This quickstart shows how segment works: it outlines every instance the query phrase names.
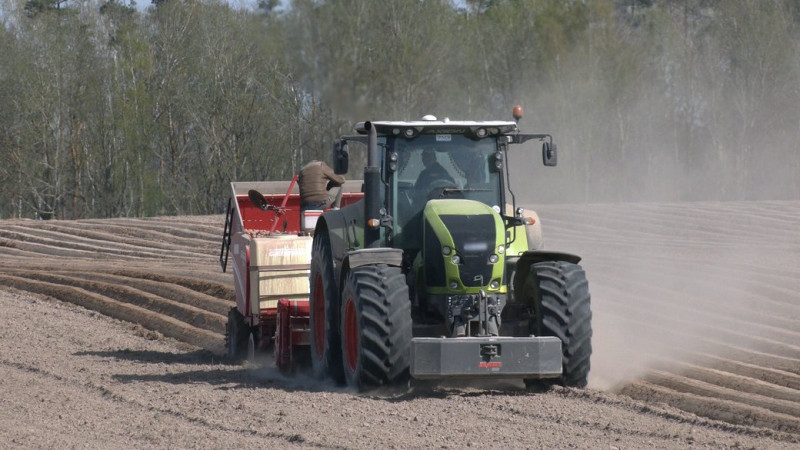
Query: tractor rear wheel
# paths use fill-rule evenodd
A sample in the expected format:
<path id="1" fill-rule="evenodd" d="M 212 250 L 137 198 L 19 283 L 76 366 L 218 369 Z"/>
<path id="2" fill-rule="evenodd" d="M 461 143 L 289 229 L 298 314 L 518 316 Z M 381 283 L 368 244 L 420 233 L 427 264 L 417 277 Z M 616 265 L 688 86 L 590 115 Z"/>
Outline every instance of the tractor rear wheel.
<path id="1" fill-rule="evenodd" d="M 391 385 L 404 381 L 408 375 L 412 331 L 411 310 L 407 284 L 400 268 L 382 264 L 357 267 L 349 271 L 342 293 L 341 327 L 342 333 L 342 350 L 345 378 L 347 385 L 359 390 L 385 385 Z"/>
<path id="2" fill-rule="evenodd" d="M 331 251 L 330 238 L 326 232 L 320 232 L 315 234 L 313 242 L 310 275 L 310 333 L 312 370 L 314 375 L 321 379 L 329 376 L 339 383 L 343 382 L 340 336 L 338 331 L 339 319 L 339 299 Z"/>
<path id="3" fill-rule="evenodd" d="M 588 283 L 584 271 L 579 265 L 560 261 L 547 261 L 533 264 L 524 282 L 522 293 L 525 299 L 533 303 L 534 317 L 531 323 L 531 332 L 537 336 L 556 336 L 562 341 L 563 374 L 556 382 L 567 387 L 586 387 L 590 365 L 592 328 L 591 323 L 592 316 Z M 548 380 L 525 380 L 526 386 L 534 388 L 545 388 L 548 384 Z"/>
<path id="4" fill-rule="evenodd" d="M 245 356 L 250 328 L 245 323 L 243 315 L 234 307 L 229 310 L 228 319 L 226 326 L 226 353 L 228 358 L 235 362 L 240 362 Z"/>

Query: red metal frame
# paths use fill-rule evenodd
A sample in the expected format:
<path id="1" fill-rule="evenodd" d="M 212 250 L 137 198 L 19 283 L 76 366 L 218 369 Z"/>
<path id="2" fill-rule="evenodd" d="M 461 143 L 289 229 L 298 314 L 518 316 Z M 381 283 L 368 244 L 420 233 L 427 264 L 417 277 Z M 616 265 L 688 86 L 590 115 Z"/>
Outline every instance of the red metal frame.
<path id="1" fill-rule="evenodd" d="M 292 371 L 294 360 L 294 348 L 300 345 L 307 345 L 310 338 L 309 320 L 310 306 L 308 300 L 295 300 L 281 299 L 278 302 L 277 313 L 277 327 L 275 331 L 275 358 L 276 364 L 282 371 Z"/>
<path id="2" fill-rule="evenodd" d="M 283 216 L 286 212 L 286 205 L 299 175 L 294 175 L 291 182 L 289 187 L 281 203 L 281 206 L 275 210 L 275 217 L 273 221 L 272 227 L 270 229 L 270 233 L 273 233 L 278 223 L 278 219 Z"/>
<path id="3" fill-rule="evenodd" d="M 246 194 L 237 195 L 235 200 L 242 220 L 244 231 L 273 233 L 277 230 L 281 232 L 296 234 L 302 234 L 300 211 L 300 194 L 291 193 L 296 182 L 296 176 L 286 193 L 277 194 L 263 193 L 265 198 L 271 205 L 281 205 L 267 210 L 262 210 L 252 203 Z M 342 206 L 350 205 L 363 198 L 363 193 L 357 192 L 347 192 L 342 195 Z M 287 225 L 285 229 L 277 229 L 284 220 Z"/>

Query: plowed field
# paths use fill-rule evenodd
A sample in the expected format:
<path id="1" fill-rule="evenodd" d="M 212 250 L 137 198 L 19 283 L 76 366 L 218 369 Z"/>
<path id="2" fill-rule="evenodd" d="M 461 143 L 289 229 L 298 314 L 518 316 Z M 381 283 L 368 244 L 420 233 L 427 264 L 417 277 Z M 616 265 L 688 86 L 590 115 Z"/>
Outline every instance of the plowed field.
<path id="1" fill-rule="evenodd" d="M 424 391 L 382 392 L 361 395 L 314 381 L 302 374 L 287 379 L 268 364 L 231 365 L 222 358 L 226 314 L 233 300 L 232 275 L 221 272 L 218 262 L 223 216 L 63 221 L 0 220 L 0 409 L 0 447 L 186 447 L 279 446 L 364 448 L 492 446 L 496 447 L 669 448 L 686 446 L 788 448 L 800 444 L 800 293 L 800 202 L 734 202 L 730 203 L 551 205 L 536 207 L 544 225 L 545 248 L 580 253 L 590 282 L 595 333 L 590 385 L 588 390 L 557 389 L 539 394 L 526 392 L 520 382 L 476 386 L 448 383 Z"/>

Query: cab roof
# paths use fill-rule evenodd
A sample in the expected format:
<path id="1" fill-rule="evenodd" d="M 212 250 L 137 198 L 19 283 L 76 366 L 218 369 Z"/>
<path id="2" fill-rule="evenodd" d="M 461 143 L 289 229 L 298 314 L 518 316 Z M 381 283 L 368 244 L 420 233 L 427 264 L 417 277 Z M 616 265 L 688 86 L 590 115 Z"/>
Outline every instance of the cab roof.
<path id="1" fill-rule="evenodd" d="M 438 120 L 426 118 L 422 120 L 408 121 L 375 121 L 369 123 L 376 129 L 378 136 L 403 136 L 407 138 L 412 138 L 420 134 L 462 134 L 481 138 L 482 137 L 494 136 L 517 132 L 517 124 L 512 121 L 452 121 L 448 119 Z M 360 134 L 367 134 L 366 122 L 359 122 L 354 129 Z"/>

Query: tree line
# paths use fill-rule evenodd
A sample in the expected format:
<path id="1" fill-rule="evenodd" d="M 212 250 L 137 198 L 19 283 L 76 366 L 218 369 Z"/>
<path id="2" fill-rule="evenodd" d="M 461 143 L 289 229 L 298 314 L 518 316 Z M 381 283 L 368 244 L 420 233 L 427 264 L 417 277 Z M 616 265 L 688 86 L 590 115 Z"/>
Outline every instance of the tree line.
<path id="1" fill-rule="evenodd" d="M 542 169 L 536 147 L 523 148 L 510 156 L 516 198 L 529 202 L 665 201 L 800 198 L 800 154 L 795 150 L 800 139 L 800 0 L 327 0 L 260 1 L 255 8 L 241 8 L 216 0 L 156 0 L 143 11 L 117 0 L 80 2 L 73 0 L 0 0 L 0 218 L 80 218 L 220 213 L 224 210 L 231 180 L 287 180 L 310 158 L 329 160 L 333 139 L 361 120 L 409 120 L 428 114 L 464 120 L 509 120 L 512 105 L 521 104 L 527 111 L 519 126 L 525 131 L 553 133 L 559 148 L 559 168 Z"/>

